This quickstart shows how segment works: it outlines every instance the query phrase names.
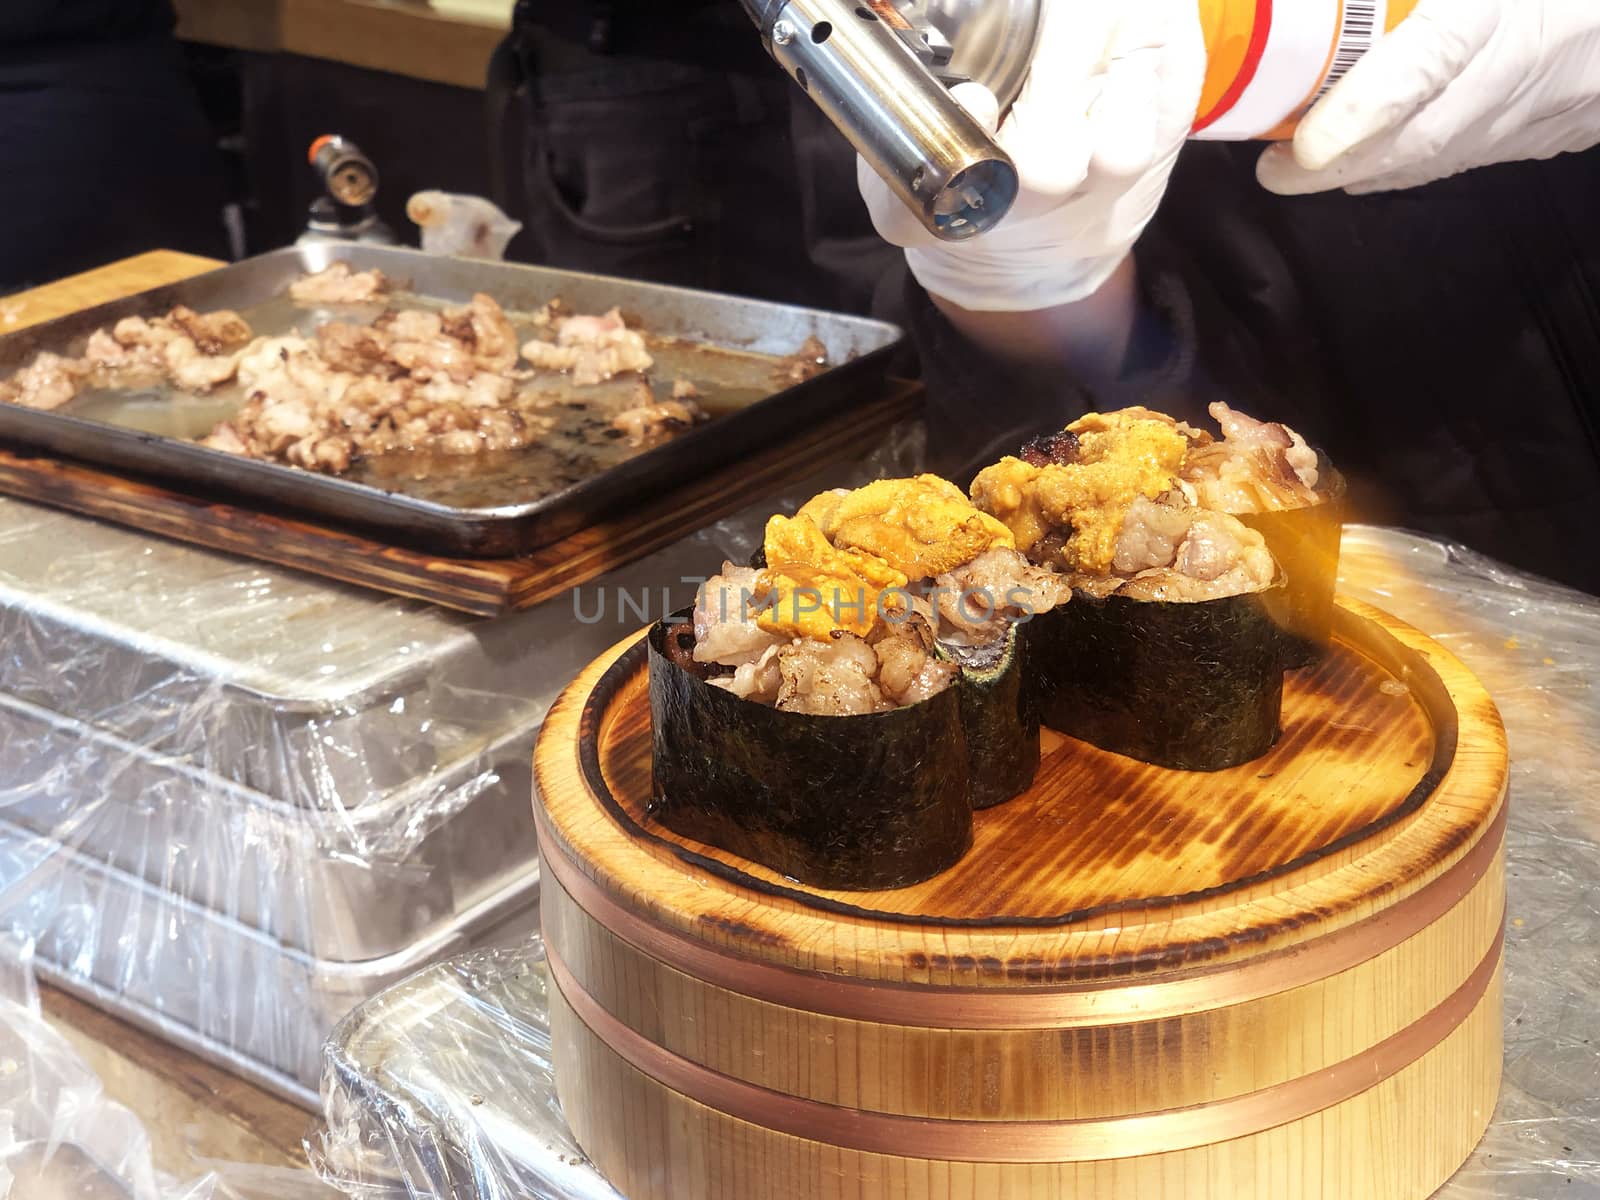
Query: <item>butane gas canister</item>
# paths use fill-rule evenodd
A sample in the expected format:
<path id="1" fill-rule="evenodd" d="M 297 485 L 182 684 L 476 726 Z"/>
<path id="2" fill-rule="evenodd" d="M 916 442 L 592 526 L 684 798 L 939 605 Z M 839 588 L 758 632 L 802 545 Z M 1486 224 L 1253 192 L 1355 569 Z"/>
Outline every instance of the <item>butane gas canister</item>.
<path id="1" fill-rule="evenodd" d="M 1291 136 L 1300 117 L 1354 66 L 1376 41 L 1412 12 L 1417 0 L 1198 0 L 1209 56 L 1206 84 L 1194 129 L 1194 137 L 1217 140 L 1280 139 Z"/>

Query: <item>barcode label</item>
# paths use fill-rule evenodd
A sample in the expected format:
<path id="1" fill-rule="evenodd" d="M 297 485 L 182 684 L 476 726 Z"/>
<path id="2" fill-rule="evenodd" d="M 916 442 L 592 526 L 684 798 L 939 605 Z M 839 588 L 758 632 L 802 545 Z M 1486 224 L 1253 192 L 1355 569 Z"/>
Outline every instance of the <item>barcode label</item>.
<path id="1" fill-rule="evenodd" d="M 1340 81 L 1359 60 L 1371 49 L 1383 32 L 1383 25 L 1387 7 L 1383 0 L 1345 0 L 1338 45 L 1326 78 L 1314 99 L 1319 100 Z"/>

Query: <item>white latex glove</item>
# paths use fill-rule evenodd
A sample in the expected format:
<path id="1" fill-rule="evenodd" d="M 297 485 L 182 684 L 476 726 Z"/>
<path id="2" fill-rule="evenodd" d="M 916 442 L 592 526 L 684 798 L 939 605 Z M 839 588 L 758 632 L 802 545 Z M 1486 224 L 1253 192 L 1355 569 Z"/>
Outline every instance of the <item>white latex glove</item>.
<path id="1" fill-rule="evenodd" d="M 1487 164 L 1548 157 L 1600 143 L 1600 0 L 1422 0 L 1412 14 L 1383 39 L 1316 105 L 1299 127 L 1292 146 L 1273 147 L 1261 159 L 1257 175 L 1265 187 L 1285 195 L 1337 189 L 1363 193 L 1416 186 Z"/>
<path id="2" fill-rule="evenodd" d="M 1177 155 L 1194 120 L 1204 80 L 1206 53 L 1195 0 L 1046 0 L 1041 33 L 1026 85 L 998 131 L 998 141 L 1018 166 L 1021 188 L 1014 210 L 991 231 L 959 244 L 936 239 L 863 161 L 858 160 L 858 183 L 880 235 L 905 249 L 911 270 L 928 291 L 972 311 L 1033 311 L 1080 300 L 1096 292 L 1117 269 L 1157 209 Z M 961 84 L 955 91 L 962 103 L 992 130 L 998 116 L 995 98 L 978 84 Z"/>

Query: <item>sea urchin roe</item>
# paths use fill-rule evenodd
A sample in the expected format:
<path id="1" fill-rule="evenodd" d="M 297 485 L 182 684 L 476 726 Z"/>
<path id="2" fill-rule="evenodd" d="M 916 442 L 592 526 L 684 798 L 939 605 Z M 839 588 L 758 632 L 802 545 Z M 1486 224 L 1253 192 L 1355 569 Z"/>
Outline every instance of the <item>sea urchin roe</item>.
<path id="1" fill-rule="evenodd" d="M 1078 466 L 1107 465 L 1161 475 L 1163 484 L 1181 468 L 1188 443 L 1183 427 L 1168 417 L 1138 407 L 1117 412 L 1091 414 L 1068 427 L 1078 438 Z"/>
<path id="2" fill-rule="evenodd" d="M 1152 499 L 1171 489 L 1183 462 L 1189 441 L 1179 427 L 1168 419 L 1154 419 L 1135 409 L 1121 413 L 1095 414 L 1069 428 L 1078 435 L 1079 457 L 1075 463 L 1037 467 L 1010 457 L 980 473 L 971 492 L 978 506 L 1003 521 L 1015 536 L 1017 548 L 1030 553 L 1051 533 L 1071 530 L 1057 564 L 1071 571 L 1102 573 L 1110 569 L 1125 516 L 1137 497 Z"/>
<path id="3" fill-rule="evenodd" d="M 913 478 L 880 480 L 854 491 L 821 493 L 796 514 L 812 520 L 833 545 L 841 549 L 855 549 L 877 557 L 912 580 L 938 577 L 994 548 L 1014 548 L 1013 533 L 996 518 L 979 510 L 957 486 L 933 474 Z"/>
<path id="4" fill-rule="evenodd" d="M 998 519 L 1011 530 L 1017 550 L 1028 553 L 1056 527 L 1041 507 L 1038 494 L 1038 482 L 1046 467 L 1034 466 L 1018 458 L 1008 456 L 979 473 L 972 485 L 971 498 L 979 508 Z"/>
<path id="5" fill-rule="evenodd" d="M 907 587 L 907 577 L 882 559 L 862 551 L 836 549 L 809 516 L 774 516 L 767 524 L 764 544 L 767 566 L 761 577 L 765 599 L 756 622 L 765 632 L 829 642 L 835 629 L 863 637 L 871 633 L 881 619 L 880 608 L 887 612 L 894 605 L 882 593 Z"/>

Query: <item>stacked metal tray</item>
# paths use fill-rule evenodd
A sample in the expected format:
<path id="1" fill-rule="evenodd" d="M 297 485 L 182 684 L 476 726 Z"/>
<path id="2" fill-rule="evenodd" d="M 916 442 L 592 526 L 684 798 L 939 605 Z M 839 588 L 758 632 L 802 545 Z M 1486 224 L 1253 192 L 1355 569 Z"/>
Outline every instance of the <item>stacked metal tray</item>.
<path id="1" fill-rule="evenodd" d="M 55 840 L 0 826 L 0 922 L 36 935 L 34 965 L 42 977 L 310 1109 L 317 1104 L 316 1074 L 323 1041 L 339 1019 L 371 996 L 441 958 L 479 947 L 521 943 L 537 926 L 538 875 L 532 871 L 479 904 L 456 914 L 399 952 L 378 959 L 349 963 L 321 959 L 290 949 L 268 933 L 108 866 Z"/>
<path id="2" fill-rule="evenodd" d="M 529 754 L 542 715 L 563 675 L 561 642 L 547 631 L 571 626 L 570 613 L 535 612 L 487 624 L 197 550 L 12 501 L 0 500 L 0 926 L 37 942 L 41 972 L 309 1104 L 314 1096 L 318 1045 L 335 1020 L 364 997 L 437 957 L 531 930 L 537 909 L 537 868 L 529 808 Z M 580 653 L 590 653 L 614 632 L 603 628 Z"/>
<path id="3" fill-rule="evenodd" d="M 513 727 L 493 745 L 399 787 L 375 794 L 338 821 L 166 755 L 155 754 L 85 724 L 0 694 L 0 743 L 7 747 L 7 773 L 37 784 L 5 807 L 5 832 L 56 839 L 85 861 L 117 872 L 131 889 L 144 884 L 244 925 L 315 959 L 356 964 L 402 952 L 468 910 L 504 894 L 521 894 L 537 875 L 526 801 L 531 789 L 528 726 Z M 394 836 L 421 818 L 429 827 Z"/>

